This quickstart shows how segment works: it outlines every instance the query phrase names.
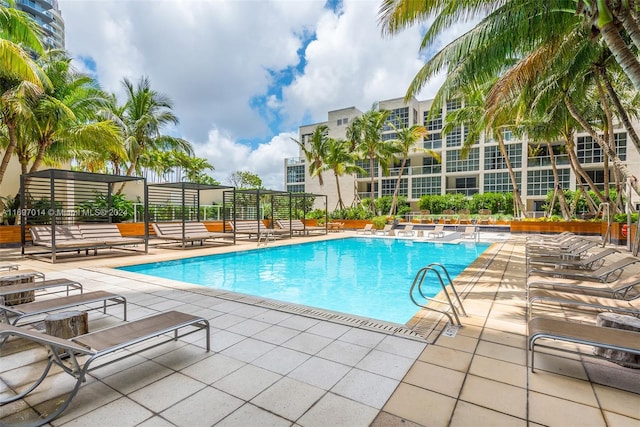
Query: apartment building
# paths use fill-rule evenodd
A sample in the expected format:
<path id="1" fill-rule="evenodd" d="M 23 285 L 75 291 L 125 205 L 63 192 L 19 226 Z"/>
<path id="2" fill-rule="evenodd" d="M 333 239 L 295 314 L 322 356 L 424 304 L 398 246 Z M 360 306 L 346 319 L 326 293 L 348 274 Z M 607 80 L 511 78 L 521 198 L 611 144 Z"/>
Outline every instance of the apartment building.
<path id="1" fill-rule="evenodd" d="M 65 29 L 64 22 L 58 4 L 57 0 L 16 0 L 16 8 L 26 13 L 33 18 L 43 31 L 44 36 L 43 41 L 46 47 L 52 49 L 65 49 Z"/>
<path id="2" fill-rule="evenodd" d="M 443 105 L 439 114 L 429 118 L 432 100 L 420 101 L 413 99 L 406 103 L 403 98 L 379 101 L 379 108 L 390 111 L 388 122 L 398 127 L 409 127 L 415 124 L 425 125 L 430 134 L 418 143 L 408 159 L 400 184 L 399 194 L 407 197 L 414 210 L 418 210 L 417 203 L 421 196 L 429 194 L 461 193 L 469 196 L 481 192 L 514 192 L 505 161 L 495 140 L 483 136 L 470 150 L 464 159 L 460 150 L 468 132 L 467 126 L 458 126 L 446 135 L 441 132 L 446 115 L 462 107 L 461 100 L 450 100 Z M 527 211 L 541 211 L 547 193 L 554 189 L 554 179 L 547 144 L 532 143 L 526 138 L 517 138 L 508 131 L 503 133 L 505 146 L 521 192 Z M 375 184 L 372 189 L 368 160 L 360 163 L 368 174 L 348 175 L 340 177 L 340 186 L 344 204 L 351 205 L 356 198 L 377 197 L 393 194 L 400 169 L 400 161 L 385 175 L 377 165 L 374 169 Z M 324 186 L 320 186 L 317 177 L 311 178 L 302 151 L 299 157 L 284 159 L 286 191 L 326 194 L 330 211 L 336 206 L 337 194 L 335 179 L 330 172 L 324 175 Z M 602 188 L 605 182 L 605 169 L 603 151 L 587 133 L 577 133 L 574 143 L 577 157 L 595 184 Z M 347 126 L 363 112 L 353 107 L 328 112 L 327 122 L 300 126 L 298 140 L 306 143 L 317 126 L 328 125 L 330 138 L 345 138 Z M 640 155 L 622 126 L 618 126 L 614 131 L 617 154 L 636 175 L 640 177 Z M 570 167 L 568 155 L 561 150 L 553 150 L 562 188 L 576 190 L 577 178 Z M 394 139 L 397 135 L 388 123 L 383 129 L 382 140 Z M 441 162 L 437 161 L 420 149 L 431 149 L 441 154 Z M 560 141 L 552 141 L 553 146 L 565 147 Z M 616 180 L 611 170 L 609 179 L 612 184 Z M 632 199 L 634 204 L 640 204 L 640 200 L 636 196 Z"/>

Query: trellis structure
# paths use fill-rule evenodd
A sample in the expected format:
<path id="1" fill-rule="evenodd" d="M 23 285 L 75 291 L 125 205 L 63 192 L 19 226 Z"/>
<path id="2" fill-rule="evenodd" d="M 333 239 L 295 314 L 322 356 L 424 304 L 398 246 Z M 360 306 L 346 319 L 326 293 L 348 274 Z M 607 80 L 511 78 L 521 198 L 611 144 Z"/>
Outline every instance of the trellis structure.
<path id="1" fill-rule="evenodd" d="M 22 255 L 25 255 L 25 249 L 32 241 L 27 237 L 30 227 L 37 226 L 47 229 L 48 240 L 36 250 L 31 250 L 30 254 L 51 253 L 51 262 L 55 262 L 58 253 L 85 250 L 93 250 L 97 255 L 97 250 L 107 248 L 131 249 L 133 241 L 144 246 L 144 253 L 148 253 L 148 225 L 146 179 L 138 177 L 102 174 L 56 169 L 48 169 L 22 175 L 20 179 L 20 214 Z M 114 201 L 121 196 L 114 192 L 115 185 L 123 183 L 139 184 L 132 189 L 142 195 L 139 216 L 144 218 L 144 232 L 135 239 L 111 239 L 110 243 L 92 238 L 83 238 L 81 234 L 68 235 L 82 224 L 116 224 L 134 217 L 133 213 L 121 204 L 115 205 Z M 119 233 L 119 228 L 109 227 Z"/>

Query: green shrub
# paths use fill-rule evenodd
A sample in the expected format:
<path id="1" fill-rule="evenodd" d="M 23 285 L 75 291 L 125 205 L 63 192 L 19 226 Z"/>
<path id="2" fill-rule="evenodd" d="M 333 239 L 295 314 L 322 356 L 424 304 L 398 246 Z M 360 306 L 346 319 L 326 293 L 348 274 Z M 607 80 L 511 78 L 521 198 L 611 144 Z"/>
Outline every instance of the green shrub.
<path id="1" fill-rule="evenodd" d="M 385 216 L 377 216 L 372 219 L 373 224 L 376 229 L 383 229 L 387 221 L 387 217 Z"/>
<path id="2" fill-rule="evenodd" d="M 627 214 L 625 213 L 619 213 L 614 215 L 612 219 L 613 219 L 614 222 L 626 223 L 627 221 Z M 638 221 L 638 213 L 632 213 L 631 216 L 631 222 L 633 223 L 637 223 Z"/>

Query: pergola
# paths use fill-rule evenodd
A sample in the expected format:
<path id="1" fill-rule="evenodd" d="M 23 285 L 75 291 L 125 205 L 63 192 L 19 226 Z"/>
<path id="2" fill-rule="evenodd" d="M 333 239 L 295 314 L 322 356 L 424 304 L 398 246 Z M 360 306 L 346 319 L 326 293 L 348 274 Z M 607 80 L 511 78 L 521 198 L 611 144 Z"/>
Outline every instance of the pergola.
<path id="1" fill-rule="evenodd" d="M 71 250 L 56 244 L 56 229 L 81 223 L 92 223 L 115 224 L 123 221 L 129 213 L 114 205 L 114 198 L 118 194 L 113 192 L 116 186 L 128 183 L 137 183 L 141 186 L 135 189 L 142 193 L 143 206 L 140 213 L 144 220 L 144 252 L 148 254 L 148 224 L 146 179 L 139 177 L 104 174 L 55 169 L 48 169 L 22 175 L 20 179 L 20 193 L 21 207 L 20 214 L 22 255 L 24 255 L 27 241 L 28 226 L 49 225 L 51 229 L 51 244 L 47 249 L 55 263 L 56 253 Z"/>

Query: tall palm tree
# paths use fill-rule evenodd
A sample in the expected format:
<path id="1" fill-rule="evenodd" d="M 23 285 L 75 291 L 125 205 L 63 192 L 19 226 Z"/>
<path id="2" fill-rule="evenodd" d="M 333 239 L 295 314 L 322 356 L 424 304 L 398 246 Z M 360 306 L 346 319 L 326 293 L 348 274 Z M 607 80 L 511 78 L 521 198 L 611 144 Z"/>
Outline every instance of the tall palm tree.
<path id="1" fill-rule="evenodd" d="M 389 215 L 395 214 L 397 206 L 398 196 L 400 186 L 406 163 L 409 157 L 409 153 L 411 149 L 415 149 L 415 145 L 425 137 L 428 133 L 425 127 L 420 125 L 413 125 L 410 127 L 403 127 L 399 129 L 392 123 L 390 124 L 396 134 L 396 138 L 392 141 L 396 146 L 396 156 L 401 158 L 401 162 L 400 169 L 392 198 L 392 203 L 389 211 Z M 431 156 L 438 156 L 431 150 L 427 150 Z"/>
<path id="2" fill-rule="evenodd" d="M 346 140 L 329 138 L 326 145 L 326 151 L 322 168 L 323 170 L 327 171 L 331 170 L 335 178 L 338 198 L 336 209 L 346 209 L 342 198 L 339 178 L 345 174 L 364 173 L 364 169 L 356 164 L 354 156 L 350 151 L 350 142 Z"/>
<path id="3" fill-rule="evenodd" d="M 136 86 L 126 78 L 122 79 L 127 97 L 120 123 L 123 127 L 122 131 L 124 135 L 128 156 L 129 165 L 126 172 L 126 176 L 131 176 L 134 172 L 139 171 L 138 162 L 140 157 L 144 152 L 156 149 L 165 150 L 175 149 L 190 154 L 194 153 L 191 144 L 184 139 L 162 134 L 163 128 L 169 125 L 177 125 L 179 121 L 178 117 L 172 112 L 173 104 L 168 97 L 151 89 L 149 77 L 142 77 Z M 124 183 L 117 192 L 120 193 L 124 187 Z"/>
<path id="4" fill-rule="evenodd" d="M 299 141 L 293 138 L 292 139 L 300 148 L 309 164 L 309 177 L 318 177 L 318 180 L 321 187 L 325 184 L 322 175 L 324 160 L 327 154 L 328 134 L 329 129 L 327 125 L 319 125 L 314 130 L 308 142 L 303 141 Z"/>
<path id="5" fill-rule="evenodd" d="M 371 193 L 369 210 L 375 213 L 375 166 L 377 162 L 383 173 L 387 174 L 390 162 L 396 152 L 395 146 L 391 142 L 382 140 L 382 132 L 389 116 L 390 112 L 386 110 L 378 110 L 375 105 L 372 109 L 366 112 L 352 121 L 351 125 L 355 131 L 348 132 L 356 143 L 354 151 L 363 158 L 369 161 L 370 187 Z"/>
<path id="6" fill-rule="evenodd" d="M 0 5 L 0 122 L 6 126 L 8 134 L 6 148 L 0 164 L 0 184 L 2 180 L 17 144 L 16 131 L 18 124 L 25 116 L 29 114 L 30 104 L 48 84 L 47 78 L 31 56 L 30 52 L 39 55 L 44 51 L 39 37 L 40 31 L 36 23 L 25 14 L 14 8 L 14 1 L 10 0 Z"/>

